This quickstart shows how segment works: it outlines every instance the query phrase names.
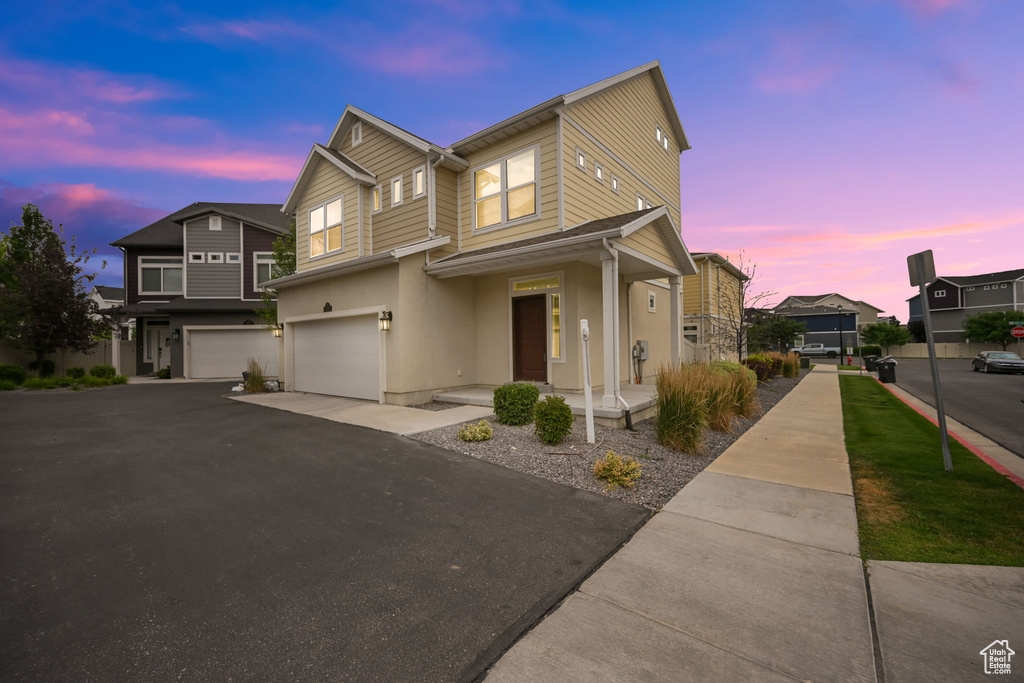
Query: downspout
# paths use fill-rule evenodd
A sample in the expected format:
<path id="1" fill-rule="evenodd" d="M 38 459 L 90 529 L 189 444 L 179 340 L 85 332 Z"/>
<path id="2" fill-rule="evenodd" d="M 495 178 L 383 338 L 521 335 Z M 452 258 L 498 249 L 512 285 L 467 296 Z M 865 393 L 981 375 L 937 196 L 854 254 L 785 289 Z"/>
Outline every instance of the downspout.
<path id="1" fill-rule="evenodd" d="M 431 240 L 435 237 L 436 229 L 436 204 L 437 200 L 436 189 L 436 168 L 444 159 L 443 155 L 438 155 L 438 157 L 430 166 L 429 188 L 428 221 L 428 236 Z"/>
<path id="2" fill-rule="evenodd" d="M 619 382 L 620 371 L 619 367 L 620 359 L 619 318 L 618 311 L 619 303 L 617 299 L 614 303 L 613 328 L 613 354 L 614 364 L 613 390 L 616 398 L 624 407 L 625 411 L 624 415 L 627 429 L 633 430 L 630 408 L 628 404 L 621 396 Z M 613 276 L 616 282 L 616 291 L 619 274 L 618 267 L 618 252 L 611 248 L 607 238 L 602 238 L 602 244 L 611 256 L 613 261 Z M 605 378 L 606 383 L 609 378 Z"/>

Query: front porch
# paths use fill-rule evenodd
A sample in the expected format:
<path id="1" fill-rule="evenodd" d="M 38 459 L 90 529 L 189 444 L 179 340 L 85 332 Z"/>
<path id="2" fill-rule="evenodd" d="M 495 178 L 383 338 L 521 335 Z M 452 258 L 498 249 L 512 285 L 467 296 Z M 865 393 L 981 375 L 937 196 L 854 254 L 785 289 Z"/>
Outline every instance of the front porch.
<path id="1" fill-rule="evenodd" d="M 631 419 L 635 422 L 653 416 L 656 410 L 656 388 L 652 384 L 624 384 L 620 386 L 619 394 L 630 407 Z M 485 387 L 481 386 L 464 388 L 435 394 L 433 400 L 441 402 L 492 407 L 494 387 Z M 592 393 L 595 424 L 618 428 L 625 428 L 625 409 L 621 404 L 616 407 L 602 407 L 603 389 L 594 389 Z M 561 396 L 572 410 L 574 416 L 581 418 L 585 416 L 585 398 L 582 392 L 562 392 L 557 390 L 553 393 L 541 393 L 541 398 L 552 395 Z"/>

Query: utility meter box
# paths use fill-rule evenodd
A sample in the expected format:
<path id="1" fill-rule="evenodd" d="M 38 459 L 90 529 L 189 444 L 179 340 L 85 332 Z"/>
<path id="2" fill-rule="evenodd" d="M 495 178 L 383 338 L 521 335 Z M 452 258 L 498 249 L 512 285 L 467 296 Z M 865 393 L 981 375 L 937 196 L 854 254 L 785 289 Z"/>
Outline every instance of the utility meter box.
<path id="1" fill-rule="evenodd" d="M 645 361 L 649 359 L 649 342 L 646 340 L 639 340 L 634 344 L 632 352 L 633 358 Z"/>

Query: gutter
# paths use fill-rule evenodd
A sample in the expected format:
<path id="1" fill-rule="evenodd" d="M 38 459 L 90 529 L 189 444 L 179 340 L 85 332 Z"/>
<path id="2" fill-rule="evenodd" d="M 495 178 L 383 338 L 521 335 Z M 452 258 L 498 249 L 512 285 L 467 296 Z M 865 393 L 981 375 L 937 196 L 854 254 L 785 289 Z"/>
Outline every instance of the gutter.
<path id="1" fill-rule="evenodd" d="M 451 260 L 452 257 L 439 261 L 427 268 L 427 273 L 434 273 L 443 272 L 449 267 L 454 270 L 456 266 L 471 265 L 482 263 L 502 257 L 517 256 L 531 253 L 537 251 L 542 251 L 550 247 L 555 242 L 553 241 L 506 250 Z M 587 234 L 573 238 L 557 239 L 557 246 L 571 246 L 592 241 L 605 240 L 610 237 L 620 236 L 620 229 L 614 228 L 603 232 Z"/>

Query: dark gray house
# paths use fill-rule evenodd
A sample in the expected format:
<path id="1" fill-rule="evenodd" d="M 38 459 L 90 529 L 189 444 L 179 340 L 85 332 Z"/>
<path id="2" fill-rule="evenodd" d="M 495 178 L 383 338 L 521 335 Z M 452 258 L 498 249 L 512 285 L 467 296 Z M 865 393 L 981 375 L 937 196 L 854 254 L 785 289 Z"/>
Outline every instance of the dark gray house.
<path id="1" fill-rule="evenodd" d="M 194 203 L 112 243 L 124 253 L 124 287 L 126 300 L 121 312 L 137 319 L 135 374 L 144 375 L 169 366 L 173 377 L 200 378 L 239 378 L 250 356 L 267 365 L 267 375 L 278 375 L 278 341 L 254 311 L 261 306 L 261 283 L 270 279 L 273 260 L 272 243 L 289 229 L 289 218 L 280 211 L 280 204 Z"/>
<path id="2" fill-rule="evenodd" d="M 970 315 L 992 310 L 1020 310 L 1024 305 L 1024 268 L 974 276 L 941 276 L 926 288 L 935 341 L 956 343 L 966 341 L 963 332 L 963 320 Z M 919 294 L 908 299 L 909 321 L 923 320 Z"/>

